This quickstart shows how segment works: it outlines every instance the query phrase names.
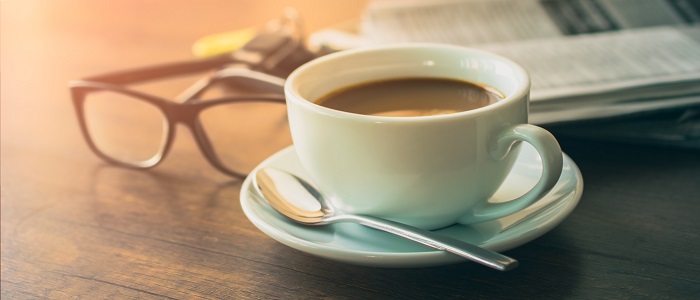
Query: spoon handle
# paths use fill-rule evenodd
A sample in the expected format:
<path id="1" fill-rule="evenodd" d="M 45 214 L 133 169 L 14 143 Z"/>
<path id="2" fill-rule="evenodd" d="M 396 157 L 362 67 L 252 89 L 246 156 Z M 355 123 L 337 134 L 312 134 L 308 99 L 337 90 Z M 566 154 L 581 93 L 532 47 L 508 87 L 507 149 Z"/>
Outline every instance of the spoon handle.
<path id="1" fill-rule="evenodd" d="M 356 223 L 393 234 L 425 245 L 440 250 L 446 251 L 463 257 L 486 266 L 502 271 L 507 271 L 515 268 L 518 264 L 517 260 L 493 251 L 446 236 L 404 224 L 384 219 L 362 215 L 336 215 L 327 219 L 327 223 L 342 222 L 349 222 Z"/>

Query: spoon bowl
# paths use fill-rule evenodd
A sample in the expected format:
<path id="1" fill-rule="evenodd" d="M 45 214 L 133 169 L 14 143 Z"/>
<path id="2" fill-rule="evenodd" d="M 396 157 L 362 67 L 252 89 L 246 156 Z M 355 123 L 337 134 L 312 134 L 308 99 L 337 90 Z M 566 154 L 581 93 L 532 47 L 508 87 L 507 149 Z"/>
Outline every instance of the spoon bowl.
<path id="1" fill-rule="evenodd" d="M 270 167 L 257 170 L 252 176 L 254 188 L 259 197 L 280 214 L 300 224 L 316 226 L 332 224 L 338 222 L 352 222 L 383 231 L 408 239 L 436 249 L 452 253 L 481 264 L 502 271 L 507 271 L 516 267 L 518 262 L 514 259 L 484 248 L 429 231 L 389 220 L 363 215 L 342 214 L 335 211 L 316 188 L 306 181 L 285 171 Z"/>

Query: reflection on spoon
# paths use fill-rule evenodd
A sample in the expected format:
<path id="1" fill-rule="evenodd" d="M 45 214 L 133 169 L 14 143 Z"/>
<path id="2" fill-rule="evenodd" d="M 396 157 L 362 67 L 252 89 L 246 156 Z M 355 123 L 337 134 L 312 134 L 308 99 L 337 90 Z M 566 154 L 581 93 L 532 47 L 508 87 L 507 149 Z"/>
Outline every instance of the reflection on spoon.
<path id="1" fill-rule="evenodd" d="M 490 250 L 429 231 L 392 221 L 364 215 L 336 214 L 325 200 L 317 189 L 307 182 L 290 173 L 274 168 L 262 168 L 252 175 L 253 185 L 260 198 L 264 199 L 272 208 L 284 216 L 298 223 L 306 225 L 325 225 L 337 222 L 352 222 L 397 235 L 433 248 L 446 251 L 501 271 L 507 271 L 517 267 L 518 261 Z"/>

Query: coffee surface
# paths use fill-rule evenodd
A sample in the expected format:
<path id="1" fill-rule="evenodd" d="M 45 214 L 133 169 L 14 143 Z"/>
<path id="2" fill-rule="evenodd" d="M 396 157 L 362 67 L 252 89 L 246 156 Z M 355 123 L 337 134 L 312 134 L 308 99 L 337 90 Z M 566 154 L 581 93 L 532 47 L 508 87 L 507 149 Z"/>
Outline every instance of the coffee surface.
<path id="1" fill-rule="evenodd" d="M 357 84 L 334 91 L 318 99 L 316 103 L 326 107 L 347 112 L 367 115 L 404 117 L 409 116 L 423 116 L 447 114 L 471 110 L 487 106 L 505 98 L 501 93 L 493 89 L 465 81 L 435 78 L 402 78 Z"/>

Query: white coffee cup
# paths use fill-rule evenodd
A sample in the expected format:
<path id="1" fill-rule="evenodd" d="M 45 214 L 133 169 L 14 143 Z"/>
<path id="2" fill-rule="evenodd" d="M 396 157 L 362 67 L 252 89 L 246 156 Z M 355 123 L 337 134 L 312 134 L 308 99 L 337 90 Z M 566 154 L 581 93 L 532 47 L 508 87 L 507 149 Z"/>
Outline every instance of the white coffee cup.
<path id="1" fill-rule="evenodd" d="M 544 196 L 557 182 L 562 170 L 562 152 L 556 140 L 547 130 L 527 124 L 530 81 L 527 72 L 519 65 L 501 56 L 469 48 L 432 44 L 403 44 L 350 50 L 332 54 L 313 60 L 294 71 L 285 83 L 289 122 L 294 144 L 300 160 L 314 182 L 337 209 L 347 213 L 373 215 L 427 229 L 438 229 L 458 222 L 466 224 L 495 219 L 517 212 Z M 412 117 L 395 117 L 363 115 L 336 110 L 313 103 L 319 98 L 342 88 L 376 80 L 423 77 L 464 80 L 492 87 L 506 95 L 504 99 L 484 107 L 452 114 Z M 532 144 L 542 157 L 543 171 L 539 182 L 522 196 L 504 203 L 488 203 L 489 199 L 505 179 L 514 164 L 521 140 Z"/>

